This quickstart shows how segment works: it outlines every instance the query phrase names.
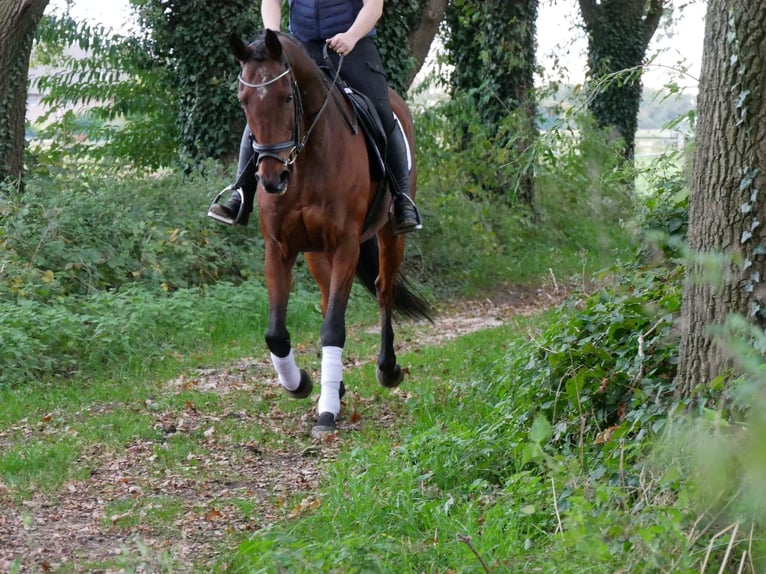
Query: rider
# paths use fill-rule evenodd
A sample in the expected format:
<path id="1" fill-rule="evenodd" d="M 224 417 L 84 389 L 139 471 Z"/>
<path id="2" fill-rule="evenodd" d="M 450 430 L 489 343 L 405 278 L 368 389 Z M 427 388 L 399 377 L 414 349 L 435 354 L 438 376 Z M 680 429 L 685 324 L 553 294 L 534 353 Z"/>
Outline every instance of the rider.
<path id="1" fill-rule="evenodd" d="M 289 0 L 289 28 L 291 33 L 298 38 L 317 63 L 323 65 L 323 48 L 325 44 L 343 58 L 340 75 L 348 85 L 366 95 L 373 102 L 387 136 L 386 161 L 393 184 L 388 186 L 394 197 L 394 233 L 406 233 L 422 228 L 420 216 L 409 194 L 407 151 L 402 133 L 396 124 L 388 96 L 388 87 L 384 69 L 374 40 L 376 24 L 382 14 L 384 0 Z M 223 191 L 232 191 L 230 199 L 223 203 L 214 203 L 207 214 L 213 218 L 231 224 L 246 224 L 249 213 L 240 214 L 243 197 L 254 194 L 257 183 L 249 130 L 246 125 L 240 148 L 237 182 Z M 261 11 L 264 29 L 280 30 L 282 0 L 262 0 Z"/>

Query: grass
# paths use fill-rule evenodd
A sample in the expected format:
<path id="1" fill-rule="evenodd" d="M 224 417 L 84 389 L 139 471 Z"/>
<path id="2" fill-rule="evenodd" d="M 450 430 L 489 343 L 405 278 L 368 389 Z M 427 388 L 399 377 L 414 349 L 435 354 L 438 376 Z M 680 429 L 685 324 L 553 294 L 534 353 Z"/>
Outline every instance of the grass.
<path id="1" fill-rule="evenodd" d="M 340 442 L 319 450 L 306 436 L 312 406 L 288 399 L 264 381 L 274 378 L 269 366 L 235 367 L 242 357 L 265 358 L 266 300 L 257 230 L 214 229 L 200 215 L 210 189 L 220 189 L 220 172 L 209 177 L 181 175 L 109 182 L 97 177 L 31 182 L 23 198 L 8 197 L 0 206 L 4 220 L 2 254 L 7 266 L 0 287 L 0 498 L 15 509 L 44 500 L 52 504 L 93 486 L 105 502 L 98 520 L 100 536 L 111 536 L 124 547 L 122 554 L 62 565 L 60 570 L 123 568 L 127 572 L 217 571 L 364 572 L 481 572 L 488 568 L 544 569 L 544 550 L 557 526 L 551 483 L 523 454 L 534 407 L 529 389 L 503 387 L 516 343 L 543 329 L 551 317 L 543 315 L 511 321 L 507 326 L 429 346 L 427 329 L 407 324 L 397 326 L 397 341 L 416 349 L 398 356 L 408 375 L 402 390 L 380 390 L 373 376 L 379 338 L 375 303 L 355 286 L 347 320 L 345 426 Z M 427 228 L 408 239 L 407 272 L 434 302 L 538 286 L 544 282 L 585 284 L 593 272 L 630 248 L 618 197 L 611 197 L 582 165 L 572 177 L 549 171 L 536 189 L 537 221 L 496 197 L 463 194 L 467 171 L 454 156 L 434 153 L 435 161 L 424 164 L 418 202 L 423 207 Z M 318 297 L 300 262 L 287 319 L 300 364 L 316 375 L 320 362 Z M 224 387 L 202 388 L 200 370 L 225 366 L 238 374 Z M 318 487 L 299 470 L 304 457 L 316 456 L 329 475 Z M 185 556 L 181 532 L 194 532 L 209 543 L 196 559 Z M 269 457 L 283 461 L 290 473 L 261 476 Z M 496 406 L 511 395 L 519 401 L 504 414 Z M 182 187 L 184 194 L 164 212 L 159 209 Z M 153 536 L 170 538 L 166 545 L 149 543 Z"/>
<path id="2" fill-rule="evenodd" d="M 480 380 L 472 381 L 505 353 L 499 342 L 522 336 L 544 317 L 515 320 L 505 327 L 468 335 L 442 346 L 426 347 L 401 359 L 409 364 L 417 382 L 408 383 L 397 433 L 368 432 L 347 441 L 340 461 L 331 467 L 321 489 L 321 504 L 297 519 L 288 520 L 242 544 L 235 571 L 260 572 L 481 572 L 478 554 L 496 567 L 512 559 L 512 549 L 522 549 L 533 528 L 534 513 L 517 488 L 503 489 L 496 480 L 493 458 L 495 448 L 488 443 L 478 450 L 479 441 L 464 431 L 481 424 L 490 405 L 471 399 L 471 387 L 484 385 Z M 538 479 L 531 480 L 537 500 Z M 500 510 L 513 498 L 512 508 Z"/>

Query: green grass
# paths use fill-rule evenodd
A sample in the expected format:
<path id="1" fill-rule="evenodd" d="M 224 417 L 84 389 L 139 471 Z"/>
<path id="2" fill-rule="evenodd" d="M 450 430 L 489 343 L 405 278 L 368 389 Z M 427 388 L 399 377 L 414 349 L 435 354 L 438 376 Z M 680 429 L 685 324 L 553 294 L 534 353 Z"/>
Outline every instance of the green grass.
<path id="1" fill-rule="evenodd" d="M 263 338 L 267 314 L 262 274 L 262 245 L 255 220 L 247 230 L 213 226 L 203 217 L 211 189 L 222 187 L 220 170 L 204 175 L 167 174 L 152 178 L 58 177 L 30 181 L 24 196 L 3 198 L 0 251 L 5 265 L 0 290 L 0 485 L 18 507 L 40 495 L 53 502 L 69 487 L 104 467 L 142 491 L 137 498 L 116 488 L 100 527 L 133 534 L 122 557 L 92 567 L 169 572 L 181 569 L 170 552 L 144 544 L 143 539 L 172 532 L 177 521 L 209 511 L 204 496 L 253 478 L 235 474 L 225 462 L 240 460 L 246 448 L 292 453 L 313 445 L 305 432 L 311 404 L 290 400 L 273 387 L 218 392 L 168 384 L 180 376 L 193 382 L 199 369 L 216 368 L 245 357 L 269 358 Z M 515 320 L 504 327 L 429 346 L 423 327 L 396 325 L 398 342 L 416 341 L 415 350 L 398 356 L 408 373 L 404 387 L 394 392 L 379 388 L 374 375 L 379 342 L 377 304 L 356 285 L 348 311 L 346 396 L 344 417 L 360 416 L 358 431 L 343 433 L 338 462 L 326 465 L 329 476 L 316 494 L 298 488 L 273 493 L 270 501 L 285 519 L 251 538 L 249 531 L 224 533 L 218 564 L 200 556 L 196 571 L 225 570 L 319 572 L 483 572 L 482 560 L 501 570 L 544 570 L 545 552 L 556 528 L 551 478 L 523 456 L 535 406 L 528 385 L 509 386 L 510 353 L 553 320 L 547 314 Z M 536 220 L 514 203 L 476 191 L 481 169 L 496 169 L 492 161 L 469 165 L 424 143 L 419 201 L 427 227 L 408 239 L 406 271 L 436 306 L 451 299 L 550 284 L 585 284 L 596 270 L 626 253 L 632 240 L 621 220 L 629 208 L 607 182 L 595 181 L 573 153 L 556 166 L 542 167 L 536 192 Z M 319 297 L 299 259 L 287 320 L 299 362 L 319 379 Z M 245 492 L 216 497 L 240 520 L 260 524 L 264 513 Z M 294 519 L 287 515 L 309 495 L 318 499 Z M 244 373 L 250 381 L 274 377 L 271 368 Z M 497 405 L 512 398 L 518 401 L 500 413 Z M 231 548 L 241 543 L 241 552 L 235 560 Z M 83 566 L 62 565 L 64 573 Z"/>
<path id="2" fill-rule="evenodd" d="M 538 317 L 513 321 L 508 326 L 466 336 L 440 347 L 428 347 L 402 357 L 403 363 L 409 364 L 412 377 L 403 390 L 407 393 L 400 407 L 399 433 L 385 434 L 371 429 L 348 441 L 340 461 L 331 468 L 321 490 L 321 507 L 260 534 L 241 546 L 237 567 L 246 572 L 479 572 L 481 567 L 471 547 L 496 566 L 508 565 L 535 532 L 533 505 L 540 503 L 540 478 L 522 473 L 507 486 L 498 485 L 497 472 L 508 473 L 509 468 L 496 468 L 497 447 L 488 442 L 483 445 L 469 430 L 481 427 L 491 406 L 491 397 L 476 401 L 475 389 L 486 385 L 480 375 L 505 352 L 499 341 L 509 341 L 545 318 Z M 375 388 L 360 389 L 360 393 L 376 393 Z M 529 492 L 531 500 L 526 500 L 521 488 Z"/>

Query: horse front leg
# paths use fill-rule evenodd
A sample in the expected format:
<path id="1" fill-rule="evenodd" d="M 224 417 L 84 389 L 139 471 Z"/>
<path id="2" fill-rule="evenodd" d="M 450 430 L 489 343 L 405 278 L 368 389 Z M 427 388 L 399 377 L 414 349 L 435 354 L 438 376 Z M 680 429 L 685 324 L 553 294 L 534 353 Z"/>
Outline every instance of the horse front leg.
<path id="1" fill-rule="evenodd" d="M 281 386 L 289 395 L 295 398 L 305 398 L 311 394 L 313 384 L 309 374 L 304 370 L 297 367 L 291 345 L 289 333 L 286 324 L 286 316 L 290 290 L 292 268 L 297 256 L 283 257 L 278 244 L 269 241 L 266 246 L 265 271 L 269 302 L 269 314 L 268 325 L 265 335 L 266 344 L 270 351 L 270 356 Z"/>
<path id="2" fill-rule="evenodd" d="M 319 437 L 336 431 L 336 421 L 341 409 L 341 399 L 344 394 L 342 355 L 346 337 L 345 314 L 359 256 L 359 244 L 355 242 L 336 250 L 332 256 L 329 287 L 326 310 L 320 333 L 322 348 L 321 379 L 321 390 L 317 408 L 318 416 L 317 421 L 312 430 L 312 436 Z"/>

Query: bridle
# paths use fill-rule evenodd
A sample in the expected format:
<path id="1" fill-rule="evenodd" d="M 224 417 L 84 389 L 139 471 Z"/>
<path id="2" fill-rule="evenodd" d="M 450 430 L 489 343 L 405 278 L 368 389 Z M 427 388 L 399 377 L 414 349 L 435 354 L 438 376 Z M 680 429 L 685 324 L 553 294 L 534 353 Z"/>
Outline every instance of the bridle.
<path id="1" fill-rule="evenodd" d="M 291 167 L 305 147 L 312 131 L 317 124 L 329 101 L 338 78 L 343 60 L 343 56 L 340 56 L 337 69 L 333 79 L 325 94 L 323 102 L 309 127 L 307 128 L 301 138 L 300 131 L 303 121 L 303 107 L 299 89 L 288 60 L 286 64 L 286 69 L 281 73 L 269 79 L 259 83 L 250 83 L 243 78 L 241 72 L 238 76 L 239 83 L 250 88 L 262 88 L 276 82 L 286 76 L 290 77 L 294 106 L 294 117 L 293 134 L 290 140 L 271 144 L 257 143 L 251 133 L 252 148 L 256 155 L 255 168 L 265 158 L 274 159 L 286 167 Z M 288 151 L 286 159 L 281 155 L 284 151 Z"/>

